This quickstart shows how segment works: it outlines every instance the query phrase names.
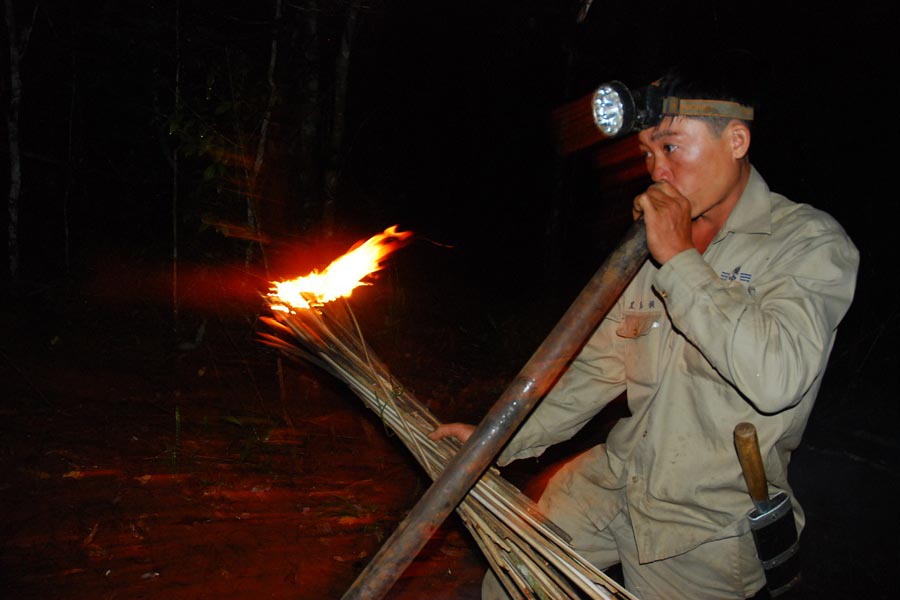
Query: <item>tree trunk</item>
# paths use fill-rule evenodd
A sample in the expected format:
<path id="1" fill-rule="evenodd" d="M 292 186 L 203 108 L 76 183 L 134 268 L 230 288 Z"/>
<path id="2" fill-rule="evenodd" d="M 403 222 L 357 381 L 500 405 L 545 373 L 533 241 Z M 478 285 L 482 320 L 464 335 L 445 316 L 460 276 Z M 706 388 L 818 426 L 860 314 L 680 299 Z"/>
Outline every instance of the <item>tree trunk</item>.
<path id="1" fill-rule="evenodd" d="M 269 89 L 267 104 L 260 127 L 260 134 L 252 177 L 252 184 L 255 189 L 258 176 L 263 164 L 268 132 L 276 96 L 276 89 L 274 76 L 278 50 L 278 38 L 279 26 L 282 14 L 282 0 L 274 0 L 275 10 L 272 32 L 270 59 L 267 74 L 267 81 Z"/>
<path id="2" fill-rule="evenodd" d="M 71 65 L 70 96 L 66 167 L 66 179 L 62 210 L 64 241 L 64 261 L 66 276 L 70 275 L 71 265 L 70 231 L 69 226 L 69 204 L 74 177 L 73 156 L 74 132 L 74 123 L 76 110 L 77 82 L 76 58 L 73 49 L 70 63 Z"/>
<path id="3" fill-rule="evenodd" d="M 564 156 L 556 155 L 553 167 L 554 183 L 550 206 L 547 212 L 544 230 L 542 270 L 544 283 L 552 287 L 559 279 L 563 256 L 563 248 L 566 237 L 566 222 L 569 216 L 569 208 L 571 191 L 569 185 L 571 170 L 571 164 Z M 564 66 L 563 77 L 564 97 L 568 99 L 571 91 L 575 61 L 574 37 L 575 33 L 574 27 L 563 41 Z M 582 1 L 582 9 L 585 15 L 590 6 L 590 1 Z"/>
<path id="4" fill-rule="evenodd" d="M 319 36 L 319 0 L 308 0 L 303 11 L 297 13 L 304 21 L 301 30 L 303 34 L 302 47 L 303 63 L 306 70 L 302 87 L 302 95 L 300 133 L 300 166 L 299 185 L 302 201 L 300 219 L 301 226 L 305 229 L 311 226 L 316 219 L 313 215 L 319 215 L 321 194 L 320 187 L 319 135 L 321 118 Z"/>
<path id="5" fill-rule="evenodd" d="M 265 250 L 261 240 L 263 239 L 260 221 L 260 213 L 258 205 L 258 179 L 264 160 L 269 128 L 276 99 L 275 71 L 278 51 L 278 38 L 282 12 L 282 0 L 274 0 L 274 17 L 272 31 L 270 58 L 267 74 L 267 80 L 269 91 L 266 108 L 260 126 L 260 132 L 254 164 L 247 196 L 247 225 L 256 235 L 256 240 L 249 242 L 247 258 L 249 263 L 252 248 L 254 244 L 259 244 L 260 251 L 266 271 L 268 276 L 268 262 Z"/>
<path id="6" fill-rule="evenodd" d="M 178 278 L 178 232 L 179 152 L 176 145 L 172 150 L 172 277 L 173 332 L 177 343 L 179 316 Z M 180 120 L 181 98 L 180 77 L 181 73 L 180 18 L 180 0 L 176 0 L 175 11 L 175 67 L 174 104 L 173 108 L 176 122 Z"/>
<path id="7" fill-rule="evenodd" d="M 334 106 L 333 120 L 328 158 L 328 166 L 325 177 L 325 196 L 323 210 L 323 232 L 328 237 L 333 235 L 336 209 L 336 201 L 345 125 L 345 117 L 351 48 L 359 9 L 352 2 L 349 7 L 341 44 L 335 63 Z"/>
<path id="8" fill-rule="evenodd" d="M 8 214 L 9 218 L 8 231 L 9 271 L 12 284 L 17 284 L 19 280 L 19 256 L 18 233 L 19 209 L 22 179 L 19 137 L 20 108 L 22 93 L 20 66 L 22 44 L 16 24 L 15 14 L 12 0 L 5 0 L 5 11 L 9 45 L 10 73 L 10 97 L 7 118 L 9 154 L 10 182 L 8 197 Z"/>

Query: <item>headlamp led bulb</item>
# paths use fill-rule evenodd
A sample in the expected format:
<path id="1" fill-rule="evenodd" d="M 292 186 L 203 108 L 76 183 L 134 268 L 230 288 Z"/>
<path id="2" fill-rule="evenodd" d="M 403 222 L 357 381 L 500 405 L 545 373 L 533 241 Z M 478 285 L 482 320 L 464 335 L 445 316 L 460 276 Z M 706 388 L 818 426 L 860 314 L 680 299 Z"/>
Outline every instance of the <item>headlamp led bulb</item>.
<path id="1" fill-rule="evenodd" d="M 633 101 L 630 93 L 626 86 L 617 81 L 613 81 L 602 85 L 597 88 L 592 98 L 591 104 L 593 119 L 596 125 L 606 136 L 613 137 L 622 132 L 623 128 L 630 129 L 631 122 L 634 112 Z"/>

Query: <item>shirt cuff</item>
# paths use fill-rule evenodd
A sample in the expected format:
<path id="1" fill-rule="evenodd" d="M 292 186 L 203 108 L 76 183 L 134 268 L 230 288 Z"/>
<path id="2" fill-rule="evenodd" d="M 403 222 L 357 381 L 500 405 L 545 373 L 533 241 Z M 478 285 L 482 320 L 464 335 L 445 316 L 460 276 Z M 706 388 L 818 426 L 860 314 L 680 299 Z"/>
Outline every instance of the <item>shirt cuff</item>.
<path id="1" fill-rule="evenodd" d="M 681 307 L 686 310 L 691 306 L 697 290 L 715 278 L 715 274 L 697 250 L 693 248 L 681 252 L 666 262 L 657 272 L 654 277 L 653 286 L 665 302 L 670 315 Z"/>
<path id="2" fill-rule="evenodd" d="M 542 447 L 518 449 L 517 451 L 505 450 L 497 457 L 496 462 L 499 467 L 503 467 L 515 461 L 537 457 L 542 455 L 548 446 L 540 446 Z"/>

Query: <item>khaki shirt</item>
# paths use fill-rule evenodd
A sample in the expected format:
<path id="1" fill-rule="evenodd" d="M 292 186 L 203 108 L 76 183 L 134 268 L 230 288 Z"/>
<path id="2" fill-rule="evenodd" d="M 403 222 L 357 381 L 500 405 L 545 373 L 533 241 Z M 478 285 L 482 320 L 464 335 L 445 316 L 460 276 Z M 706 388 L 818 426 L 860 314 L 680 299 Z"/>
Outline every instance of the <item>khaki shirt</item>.
<path id="1" fill-rule="evenodd" d="M 548 446 L 571 437 L 602 408 L 625 390 L 632 416 L 618 421 L 605 443 L 580 456 L 565 485 L 590 518 L 601 529 L 625 506 L 632 520 L 641 563 L 681 554 L 707 541 L 744 533 L 748 528 L 746 514 L 752 506 L 733 444 L 733 428 L 744 420 L 756 426 L 771 492 L 790 491 L 786 473 L 791 452 L 798 446 L 816 396 L 839 323 L 851 303 L 858 265 L 858 251 L 838 223 L 825 213 L 770 192 L 760 174 L 753 168 L 746 189 L 720 232 L 702 256 L 693 249 L 678 254 L 659 269 L 648 261 L 559 381 L 500 455 L 499 463 L 540 455 Z M 794 500 L 799 526 L 804 523 L 801 509 Z"/>

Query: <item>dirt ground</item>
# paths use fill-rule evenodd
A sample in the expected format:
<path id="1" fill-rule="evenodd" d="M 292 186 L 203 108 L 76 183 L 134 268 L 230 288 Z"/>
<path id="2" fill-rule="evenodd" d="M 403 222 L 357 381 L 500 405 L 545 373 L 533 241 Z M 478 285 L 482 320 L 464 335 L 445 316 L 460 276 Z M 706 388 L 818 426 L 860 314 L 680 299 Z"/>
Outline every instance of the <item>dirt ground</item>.
<path id="1" fill-rule="evenodd" d="M 165 324 L 148 321 L 145 310 L 84 306 L 57 311 L 20 311 L 5 314 L 0 376 L 3 390 L 0 501 L 3 513 L 0 588 L 8 598 L 340 598 L 428 483 L 404 449 L 356 399 L 328 377 L 296 365 L 285 365 L 283 404 L 275 354 L 252 341 L 253 323 L 208 321 L 202 343 L 169 353 Z M 399 598 L 473 598 L 485 564 L 471 546 L 464 527 L 454 516 L 439 532 L 387 597 Z"/>
<path id="2" fill-rule="evenodd" d="M 404 449 L 347 389 L 309 367 L 277 363 L 274 352 L 254 342 L 254 317 L 239 313 L 182 314 L 181 346 L 174 345 L 168 314 L 154 305 L 111 302 L 82 294 L 38 296 L 5 307 L 0 362 L 2 437 L 0 443 L 0 587 L 7 598 L 286 598 L 339 599 L 429 483 Z M 803 537 L 804 598 L 893 598 L 898 584 L 895 501 L 898 479 L 897 439 L 871 423 L 828 411 L 814 421 L 792 466 L 798 494 L 807 508 L 809 525 Z M 454 363 L 460 333 L 449 316 L 405 337 L 402 347 L 387 334 L 392 324 L 377 327 L 372 343 L 407 386 L 433 399 L 435 413 L 446 419 L 475 419 L 503 389 L 507 375 L 504 364 Z M 386 597 L 390 599 L 475 599 L 486 564 L 456 516 L 449 520 Z M 600 434 L 595 426 L 563 451 L 512 469 L 507 477 L 533 493 L 540 480 L 531 475 Z"/>

